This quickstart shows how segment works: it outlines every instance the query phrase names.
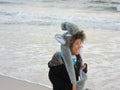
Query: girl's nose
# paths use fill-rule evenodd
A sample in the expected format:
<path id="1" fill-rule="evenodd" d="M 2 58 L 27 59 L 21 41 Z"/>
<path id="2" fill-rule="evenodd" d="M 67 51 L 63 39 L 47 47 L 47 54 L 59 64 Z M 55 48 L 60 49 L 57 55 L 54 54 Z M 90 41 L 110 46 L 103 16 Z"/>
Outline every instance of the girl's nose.
<path id="1" fill-rule="evenodd" d="M 79 48 L 83 48 L 83 46 L 84 45 L 80 44 Z"/>

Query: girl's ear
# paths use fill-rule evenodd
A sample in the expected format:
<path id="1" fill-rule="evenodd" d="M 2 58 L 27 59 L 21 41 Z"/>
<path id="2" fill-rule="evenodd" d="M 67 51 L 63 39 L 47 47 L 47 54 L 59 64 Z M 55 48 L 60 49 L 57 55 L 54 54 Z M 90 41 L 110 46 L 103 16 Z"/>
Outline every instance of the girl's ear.
<path id="1" fill-rule="evenodd" d="M 66 42 L 63 37 L 62 35 L 58 34 L 57 35 L 56 33 L 55 38 L 60 44 L 65 45 L 66 43 Z"/>

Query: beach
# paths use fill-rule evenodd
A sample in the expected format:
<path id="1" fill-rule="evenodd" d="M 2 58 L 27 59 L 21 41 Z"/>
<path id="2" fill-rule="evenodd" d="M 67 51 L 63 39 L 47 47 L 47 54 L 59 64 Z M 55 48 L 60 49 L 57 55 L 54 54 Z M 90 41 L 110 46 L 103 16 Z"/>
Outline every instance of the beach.
<path id="1" fill-rule="evenodd" d="M 60 50 L 60 45 L 54 38 L 56 34 L 62 34 L 66 32 L 61 30 L 61 23 L 67 21 L 76 24 L 80 29 L 84 31 L 86 35 L 86 39 L 83 45 L 83 49 L 81 50 L 81 54 L 83 61 L 88 64 L 88 75 L 87 73 L 88 78 L 86 82 L 85 88 L 89 88 L 93 90 L 120 90 L 120 61 L 120 12 L 119 10 L 120 0 L 28 0 L 0 0 L 0 76 L 0 86 L 11 86 L 17 85 L 22 88 L 22 85 L 25 84 L 26 88 L 32 88 L 28 90 L 32 90 L 35 86 L 36 89 L 45 87 L 45 89 L 50 88 L 51 90 L 52 85 L 48 77 L 49 68 L 48 67 L 48 63 L 51 59 L 54 53 Z M 10 89 L 15 90 L 18 88 L 12 87 L 16 89 Z M 13 82 L 13 84 L 8 82 Z M 43 90 L 42 88 L 38 90 Z M 9 87 L 2 87 L 7 88 Z"/>
<path id="2" fill-rule="evenodd" d="M 49 88 L 41 85 L 28 82 L 21 80 L 17 80 L 19 79 L 12 78 L 5 76 L 0 75 L 0 89 L 3 90 L 53 90 Z"/>

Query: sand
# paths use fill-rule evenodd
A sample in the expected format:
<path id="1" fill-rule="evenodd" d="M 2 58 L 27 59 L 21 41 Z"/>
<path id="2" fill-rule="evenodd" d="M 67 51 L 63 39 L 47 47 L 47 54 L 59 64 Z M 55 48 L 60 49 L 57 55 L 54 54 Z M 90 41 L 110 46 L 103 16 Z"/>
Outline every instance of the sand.
<path id="1" fill-rule="evenodd" d="M 28 82 L 20 80 L 19 80 L 5 76 L 0 75 L 0 90 L 53 90 L 49 88 L 41 85 Z"/>

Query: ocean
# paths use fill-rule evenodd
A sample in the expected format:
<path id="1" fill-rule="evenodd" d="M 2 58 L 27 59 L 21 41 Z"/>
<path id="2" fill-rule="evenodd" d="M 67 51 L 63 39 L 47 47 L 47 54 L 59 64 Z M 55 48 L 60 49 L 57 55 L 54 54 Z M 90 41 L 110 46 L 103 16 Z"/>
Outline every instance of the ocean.
<path id="1" fill-rule="evenodd" d="M 83 48 L 81 54 L 84 62 L 88 63 L 88 78 L 85 87 L 94 90 L 120 90 L 120 51 L 120 0 L 0 0 L 0 74 L 3 75 L 16 78 L 22 80 L 47 86 L 48 87 L 52 87 L 52 86 L 48 78 L 48 73 L 49 69 L 47 63 L 51 60 L 52 56 L 55 52 L 60 51 L 60 45 L 54 38 L 55 34 L 64 34 L 60 27 L 61 23 L 66 21 L 74 23 L 79 26 L 79 28 L 85 31 L 86 35 L 86 40 L 83 45 Z"/>

